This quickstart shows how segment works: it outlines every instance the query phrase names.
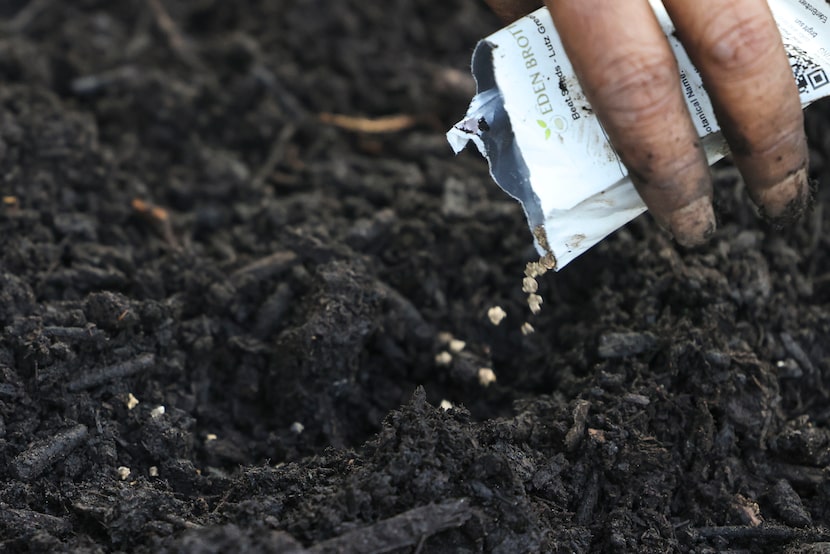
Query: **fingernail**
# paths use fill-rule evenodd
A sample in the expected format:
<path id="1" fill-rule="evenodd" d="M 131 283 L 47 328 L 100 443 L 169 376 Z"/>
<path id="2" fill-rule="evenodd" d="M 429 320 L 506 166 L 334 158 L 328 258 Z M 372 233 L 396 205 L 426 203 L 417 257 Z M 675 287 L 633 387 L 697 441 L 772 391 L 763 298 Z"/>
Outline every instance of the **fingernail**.
<path id="1" fill-rule="evenodd" d="M 668 220 L 671 232 L 678 243 L 686 247 L 697 246 L 706 242 L 715 231 L 716 223 L 710 197 L 702 197 L 671 213 Z"/>
<path id="2" fill-rule="evenodd" d="M 802 215 L 806 208 L 810 197 L 808 175 L 806 167 L 794 172 L 778 183 L 759 192 L 756 201 L 763 217 L 776 224 L 785 225 L 792 223 Z"/>

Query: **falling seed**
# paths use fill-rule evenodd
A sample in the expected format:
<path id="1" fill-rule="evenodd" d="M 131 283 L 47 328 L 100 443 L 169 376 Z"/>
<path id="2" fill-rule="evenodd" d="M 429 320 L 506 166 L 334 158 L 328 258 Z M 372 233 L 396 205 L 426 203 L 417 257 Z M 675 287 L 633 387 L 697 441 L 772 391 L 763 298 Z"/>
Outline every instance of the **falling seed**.
<path id="1" fill-rule="evenodd" d="M 140 403 L 138 399 L 131 393 L 129 393 L 126 402 L 126 406 L 128 410 L 132 410 L 134 408 Z"/>
<path id="2" fill-rule="evenodd" d="M 117 468 L 117 473 L 119 477 L 122 481 L 126 480 L 129 476 L 131 472 L 130 468 L 125 466 L 121 466 Z"/>
<path id="3" fill-rule="evenodd" d="M 492 369 L 488 368 L 480 368 L 478 371 L 478 379 L 481 386 L 487 387 L 491 384 L 496 382 L 496 374 Z"/>
<path id="4" fill-rule="evenodd" d="M 158 418 L 165 414 L 165 408 L 163 405 L 159 405 L 151 410 L 150 415 L 153 418 Z"/>
<path id="5" fill-rule="evenodd" d="M 451 364 L 452 360 L 452 356 L 448 351 L 443 351 L 435 356 L 435 361 L 436 365 L 441 366 L 447 366 Z"/>
<path id="6" fill-rule="evenodd" d="M 298 435 L 302 434 L 305 428 L 303 424 L 295 421 L 295 422 L 291 424 L 290 429 L 292 432 Z"/>
<path id="7" fill-rule="evenodd" d="M 157 466 L 151 466 L 148 471 L 149 471 L 149 476 L 152 477 L 156 477 L 159 475 L 159 471 Z"/>
<path id="8" fill-rule="evenodd" d="M 205 437 L 205 442 L 208 442 L 217 440 L 217 435 L 213 433 L 208 433 Z"/>
<path id="9" fill-rule="evenodd" d="M 494 306 L 489 309 L 487 315 L 493 325 L 499 325 L 506 316 L 506 312 L 499 306 Z"/>
<path id="10" fill-rule="evenodd" d="M 539 262 L 527 262 L 525 270 L 525 276 L 536 279 L 535 278 L 545 273 L 545 270 Z"/>
<path id="11" fill-rule="evenodd" d="M 532 313 L 537 314 L 540 312 L 543 301 L 542 297 L 537 294 L 530 294 L 528 297 L 528 304 Z"/>
<path id="12" fill-rule="evenodd" d="M 443 399 L 440 404 L 440 409 L 447 411 L 453 408 L 453 404 L 449 401 L 445 399 Z"/>
<path id="13" fill-rule="evenodd" d="M 531 277 L 524 277 L 523 282 L 522 291 L 529 294 L 537 292 L 538 288 L 538 283 L 535 278 Z"/>
<path id="14" fill-rule="evenodd" d="M 452 334 L 448 332 L 440 332 L 437 336 L 437 338 L 440 344 L 447 344 L 451 342 L 454 338 Z"/>
<path id="15" fill-rule="evenodd" d="M 527 336 L 535 332 L 534 328 L 529 322 L 525 322 L 521 327 L 521 331 L 523 335 Z"/>
<path id="16" fill-rule="evenodd" d="M 466 346 L 466 342 L 458 339 L 453 339 L 449 344 L 449 349 L 451 353 L 457 354 L 464 350 Z"/>

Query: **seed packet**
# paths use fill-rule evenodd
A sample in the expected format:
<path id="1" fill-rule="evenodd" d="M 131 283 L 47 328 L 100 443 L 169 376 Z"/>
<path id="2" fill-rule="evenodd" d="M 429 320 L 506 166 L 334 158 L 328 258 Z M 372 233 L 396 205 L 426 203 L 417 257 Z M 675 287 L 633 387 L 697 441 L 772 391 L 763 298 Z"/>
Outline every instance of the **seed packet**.
<path id="1" fill-rule="evenodd" d="M 478 88 L 465 116 L 446 135 L 456 154 L 471 140 L 489 163 L 491 176 L 502 189 L 522 204 L 539 254 L 558 270 L 646 209 L 621 162 L 582 91 L 546 7 L 539 9 L 479 42 L 472 56 L 472 71 Z M 803 106 L 830 94 L 830 32 L 827 28 L 830 5 L 812 0 L 769 0 L 769 4 L 778 25 L 800 93 Z M 711 165 L 729 153 L 701 78 L 673 31 L 674 27 L 660 1 L 650 2 L 677 59 L 683 95 Z"/>

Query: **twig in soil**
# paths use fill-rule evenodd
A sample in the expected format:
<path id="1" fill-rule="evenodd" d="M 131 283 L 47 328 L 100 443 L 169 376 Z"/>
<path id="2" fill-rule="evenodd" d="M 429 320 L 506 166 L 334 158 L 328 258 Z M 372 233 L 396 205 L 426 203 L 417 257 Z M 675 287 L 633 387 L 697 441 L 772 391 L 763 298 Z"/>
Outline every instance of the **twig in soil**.
<path id="1" fill-rule="evenodd" d="M 588 476 L 580 505 L 578 507 L 575 520 L 578 525 L 587 525 L 592 521 L 594 510 L 598 501 L 600 485 L 598 472 L 592 471 L 590 475 Z"/>
<path id="2" fill-rule="evenodd" d="M 204 526 L 187 520 L 173 514 L 167 514 L 161 517 L 163 520 L 184 529 L 200 529 Z"/>
<path id="3" fill-rule="evenodd" d="M 587 426 L 587 419 L 591 404 L 588 400 L 578 400 L 573 411 L 573 425 L 566 434 L 564 441 L 567 451 L 572 452 L 577 448 L 585 433 Z"/>
<path id="4" fill-rule="evenodd" d="M 69 520 L 27 509 L 21 509 L 8 508 L 0 510 L 0 529 L 6 530 L 25 529 L 31 529 L 55 535 L 63 534 L 69 532 L 72 526 Z"/>
<path id="5" fill-rule="evenodd" d="M 818 467 L 779 463 L 770 467 L 770 475 L 786 479 L 790 482 L 798 486 L 811 487 L 817 487 L 823 483 L 826 479 L 824 469 Z"/>
<path id="6" fill-rule="evenodd" d="M 127 361 L 96 369 L 86 373 L 75 379 L 68 384 L 68 389 L 74 392 L 91 388 L 112 381 L 142 372 L 152 367 L 155 363 L 155 355 L 150 353 L 145 353 Z"/>
<path id="7" fill-rule="evenodd" d="M 816 369 L 809 357 L 799 343 L 787 332 L 782 332 L 780 336 L 783 346 L 799 365 L 803 371 L 810 375 L 814 375 L 816 373 Z"/>
<path id="8" fill-rule="evenodd" d="M 256 260 L 243 267 L 238 269 L 231 274 L 230 279 L 234 285 L 239 286 L 248 278 L 260 281 L 266 280 L 279 275 L 293 266 L 297 259 L 297 254 L 289 250 L 275 252 L 265 257 Z"/>
<path id="9" fill-rule="evenodd" d="M 449 529 L 460 527 L 473 515 L 467 499 L 462 499 L 433 504 L 412 509 L 364 528 L 354 530 L 329 540 L 317 544 L 308 549 L 308 553 L 382 553 L 416 545 L 428 537 Z"/>
<path id="10" fill-rule="evenodd" d="M 8 22 L 0 22 L 0 31 L 7 34 L 24 32 L 40 13 L 46 10 L 54 0 L 33 0 L 23 8 Z"/>
<path id="11" fill-rule="evenodd" d="M 200 68 L 202 64 L 189 45 L 160 0 L 146 0 L 152 12 L 157 25 L 165 35 L 171 48 L 180 59 L 192 67 Z"/>
<path id="12" fill-rule="evenodd" d="M 804 529 L 799 529 L 780 526 L 770 526 L 763 525 L 754 527 L 737 526 L 703 527 L 690 529 L 692 540 L 702 540 L 719 539 L 731 542 L 758 541 L 768 544 L 772 542 L 791 542 L 797 540 L 803 542 L 817 542 L 830 540 L 830 530 L 824 528 Z"/>
<path id="13" fill-rule="evenodd" d="M 83 341 L 90 341 L 94 342 L 102 340 L 106 337 L 106 334 L 93 326 L 81 327 L 46 326 L 42 330 L 42 334 L 47 337 L 57 339 L 67 339 L 78 342 Z"/>
<path id="14" fill-rule="evenodd" d="M 136 198 L 131 203 L 133 209 L 146 221 L 151 224 L 163 239 L 174 248 L 178 248 L 178 242 L 173 232 L 169 212 L 163 208 Z"/>
<path id="15" fill-rule="evenodd" d="M 318 117 L 322 122 L 345 130 L 370 134 L 389 133 L 397 132 L 408 129 L 418 124 L 418 119 L 412 115 L 403 114 L 374 118 L 370 118 L 328 113 L 320 113 Z"/>
<path id="16" fill-rule="evenodd" d="M 283 128 L 271 146 L 268 157 L 262 165 L 257 171 L 254 177 L 254 182 L 258 187 L 262 185 L 269 176 L 273 173 L 275 168 L 281 163 L 285 155 L 287 145 L 291 140 L 297 130 L 296 126 L 287 123 Z"/>
<path id="17" fill-rule="evenodd" d="M 65 457 L 73 450 L 87 437 L 88 431 L 87 427 L 81 423 L 71 428 L 63 431 L 46 440 L 33 444 L 26 450 L 17 455 L 11 463 L 12 473 L 22 480 L 30 480 L 37 477 L 57 461 Z"/>

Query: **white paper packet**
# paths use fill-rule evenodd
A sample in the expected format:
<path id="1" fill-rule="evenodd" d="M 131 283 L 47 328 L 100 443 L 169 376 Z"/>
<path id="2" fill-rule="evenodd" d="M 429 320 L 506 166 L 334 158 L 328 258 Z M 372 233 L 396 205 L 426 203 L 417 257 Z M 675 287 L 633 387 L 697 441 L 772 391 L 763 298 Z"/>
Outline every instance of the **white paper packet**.
<path id="1" fill-rule="evenodd" d="M 646 209 L 582 91 L 546 8 L 542 8 L 479 42 L 472 56 L 472 71 L 478 87 L 465 118 L 448 131 L 447 137 L 456 154 L 471 140 L 489 163 L 491 174 L 499 186 L 523 205 L 538 250 L 558 270 Z M 815 0 L 768 0 L 780 31 L 798 86 L 803 106 L 830 94 L 830 30 L 828 26 L 829 5 Z M 684 96 L 711 165 L 729 153 L 700 77 L 674 33 L 674 26 L 659 0 L 650 1 L 677 59 Z"/>

